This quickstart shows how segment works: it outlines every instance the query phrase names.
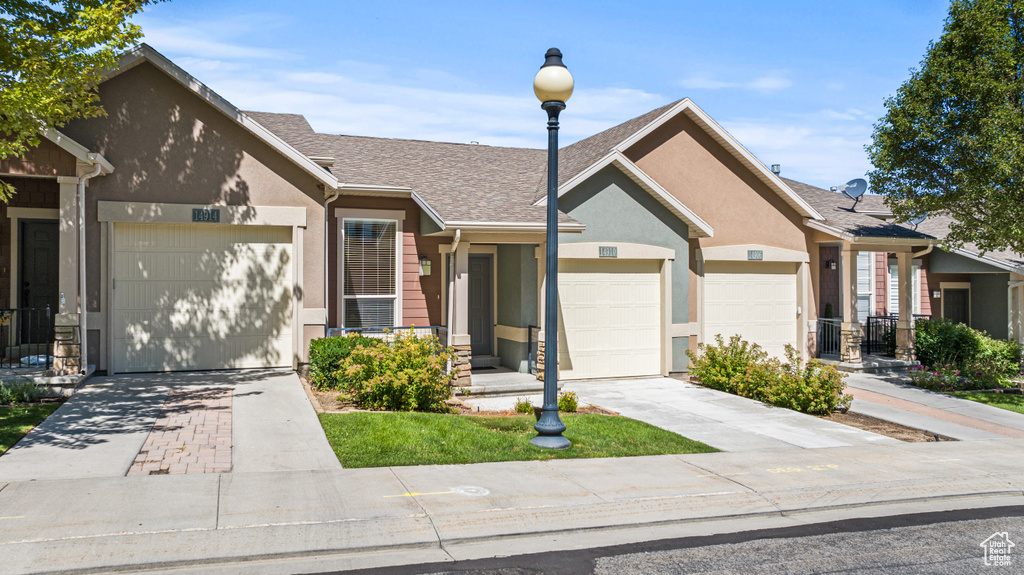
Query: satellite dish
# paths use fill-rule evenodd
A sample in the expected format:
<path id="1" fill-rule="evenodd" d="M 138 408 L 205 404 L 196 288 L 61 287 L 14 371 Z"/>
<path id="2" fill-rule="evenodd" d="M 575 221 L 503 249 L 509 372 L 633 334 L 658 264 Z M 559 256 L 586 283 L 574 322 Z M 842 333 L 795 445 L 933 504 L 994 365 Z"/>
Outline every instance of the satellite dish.
<path id="1" fill-rule="evenodd" d="M 916 231 L 917 226 L 921 223 L 927 219 L 927 214 L 916 214 L 911 217 L 907 222 L 913 225 Z"/>
<path id="2" fill-rule="evenodd" d="M 839 186 L 842 192 L 849 198 L 856 200 L 867 191 L 867 184 L 866 180 L 859 178 L 848 181 L 844 186 Z"/>

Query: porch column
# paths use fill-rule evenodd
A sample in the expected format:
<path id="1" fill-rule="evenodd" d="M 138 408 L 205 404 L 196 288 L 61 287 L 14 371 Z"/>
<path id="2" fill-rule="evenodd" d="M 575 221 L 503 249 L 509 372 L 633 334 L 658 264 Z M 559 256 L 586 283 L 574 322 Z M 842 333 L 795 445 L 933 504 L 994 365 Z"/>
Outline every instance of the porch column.
<path id="1" fill-rule="evenodd" d="M 59 260 L 58 281 L 58 308 L 54 317 L 55 334 L 54 362 L 53 366 L 55 373 L 75 373 L 79 370 L 80 338 L 84 336 L 84 328 L 77 334 L 74 328 L 80 327 L 78 309 L 79 287 L 79 255 L 77 225 L 78 210 L 76 201 L 77 187 L 79 181 L 77 177 L 59 176 L 58 180 L 59 188 L 59 230 L 58 253 Z M 83 315 L 85 310 L 83 301 Z"/>
<path id="2" fill-rule="evenodd" d="M 898 316 L 896 324 L 896 360 L 915 361 L 915 352 L 914 348 L 915 338 L 913 312 L 913 296 L 912 263 L 913 254 L 909 252 L 898 252 L 897 257 L 898 293 Z"/>
<path id="3" fill-rule="evenodd" d="M 842 297 L 842 318 L 840 341 L 840 354 L 842 362 L 853 363 L 858 363 L 862 362 L 861 351 L 861 345 L 862 335 L 861 326 L 857 320 L 857 251 L 852 244 L 844 242 L 842 253 L 842 268 L 841 275 Z"/>
<path id="4" fill-rule="evenodd" d="M 546 243 L 543 243 L 535 249 L 535 256 L 537 260 L 538 270 L 537 275 L 538 279 L 537 290 L 538 314 L 536 322 L 539 327 L 538 338 L 538 348 L 536 364 L 537 366 L 537 379 L 543 382 L 545 363 L 545 338 L 546 328 L 545 323 L 546 311 L 546 298 L 544 297 L 546 284 Z"/>
<path id="5" fill-rule="evenodd" d="M 471 342 L 469 331 L 469 263 L 470 242 L 460 241 L 455 250 L 453 271 L 454 279 L 453 301 L 451 302 L 453 318 L 451 329 L 451 342 L 456 351 L 455 365 L 459 370 L 459 375 L 454 385 L 462 387 L 471 385 Z"/>

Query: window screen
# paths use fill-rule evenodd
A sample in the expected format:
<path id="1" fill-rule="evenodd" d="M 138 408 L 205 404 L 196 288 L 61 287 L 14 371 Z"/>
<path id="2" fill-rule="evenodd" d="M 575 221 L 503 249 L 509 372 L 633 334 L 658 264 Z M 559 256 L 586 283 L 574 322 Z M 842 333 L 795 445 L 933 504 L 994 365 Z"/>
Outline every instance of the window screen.
<path id="1" fill-rule="evenodd" d="M 343 220 L 343 279 L 343 317 L 344 327 L 395 327 L 396 281 L 396 221 L 357 220 Z"/>

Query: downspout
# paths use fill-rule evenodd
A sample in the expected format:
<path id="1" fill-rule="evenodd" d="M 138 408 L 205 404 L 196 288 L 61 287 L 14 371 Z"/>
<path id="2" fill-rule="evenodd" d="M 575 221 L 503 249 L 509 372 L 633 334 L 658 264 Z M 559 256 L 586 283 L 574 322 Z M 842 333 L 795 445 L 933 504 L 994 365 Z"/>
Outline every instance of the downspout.
<path id="1" fill-rule="evenodd" d="M 1013 290 L 1018 287 L 1024 285 L 1024 280 L 1020 280 L 1016 281 L 1010 281 L 1008 285 L 1007 296 L 1008 324 L 1008 338 L 1013 338 L 1014 334 L 1014 323 L 1015 315 L 1019 315 L 1021 311 L 1020 309 L 1022 302 L 1018 300 L 1018 308 L 1015 313 L 1012 307 L 1013 297 L 1012 299 Z M 1015 338 L 1019 344 L 1022 338 L 1020 333 L 1017 333 Z"/>
<path id="2" fill-rule="evenodd" d="M 77 310 L 79 315 L 80 339 L 80 365 L 81 373 L 87 373 L 87 319 L 86 290 L 86 262 L 85 239 L 85 194 L 86 182 L 101 173 L 103 167 L 98 161 L 93 171 L 83 176 L 79 177 L 77 186 L 76 199 L 78 209 L 79 271 L 79 294 Z"/>
<path id="3" fill-rule="evenodd" d="M 920 252 L 912 253 L 912 259 L 918 258 L 928 254 L 934 249 L 934 244 L 929 244 L 926 249 Z"/>
<path id="4" fill-rule="evenodd" d="M 339 184 L 325 200 L 324 205 L 325 213 L 324 236 L 324 294 L 325 316 L 325 337 L 330 322 L 329 313 L 330 278 L 329 275 L 330 264 L 329 251 L 329 232 L 330 222 L 328 206 L 340 196 L 341 188 L 345 184 Z M 340 306 L 342 302 L 338 302 Z"/>

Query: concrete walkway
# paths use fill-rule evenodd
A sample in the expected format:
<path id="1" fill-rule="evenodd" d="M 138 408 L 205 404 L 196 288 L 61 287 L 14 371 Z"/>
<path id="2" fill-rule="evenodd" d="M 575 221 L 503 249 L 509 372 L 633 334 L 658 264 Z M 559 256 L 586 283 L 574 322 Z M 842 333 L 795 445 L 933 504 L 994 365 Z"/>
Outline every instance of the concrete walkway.
<path id="1" fill-rule="evenodd" d="M 855 398 L 850 411 L 960 440 L 975 440 L 1009 438 L 1024 439 L 1024 415 L 1014 412 L 918 388 L 909 383 L 909 377 L 900 372 L 850 374 L 846 380 L 849 392 Z"/>
<path id="2" fill-rule="evenodd" d="M 242 370 L 238 371 L 125 375 L 93 378 L 52 415 L 0 458 L 0 481 L 40 480 L 121 477 L 125 476 L 146 444 L 170 394 L 180 392 L 199 393 L 211 390 L 230 390 L 231 472 L 236 473 L 306 470 L 337 470 L 341 467 L 327 441 L 298 379 L 294 372 L 281 370 Z"/>
<path id="3" fill-rule="evenodd" d="M 581 404 L 596 405 L 710 445 L 724 451 L 759 451 L 776 449 L 840 447 L 858 445 L 899 444 L 897 440 L 787 409 L 779 408 L 741 397 L 670 378 L 653 377 L 637 379 L 616 379 L 566 382 L 563 390 L 576 392 Z M 472 396 L 465 402 L 478 405 L 483 409 L 513 409 L 516 398 L 490 398 L 474 400 Z M 535 406 L 542 404 L 542 396 L 530 396 Z"/>
<path id="4" fill-rule="evenodd" d="M 290 572 L 320 572 L 329 570 L 479 558 L 802 525 L 849 518 L 1024 504 L 1024 440 L 928 443 L 669 456 L 366 469 L 179 475 L 0 482 L 0 573 L 11 574 L 82 570 L 107 571 L 149 568 L 194 573 L 282 573 L 278 558 L 288 558 Z"/>

